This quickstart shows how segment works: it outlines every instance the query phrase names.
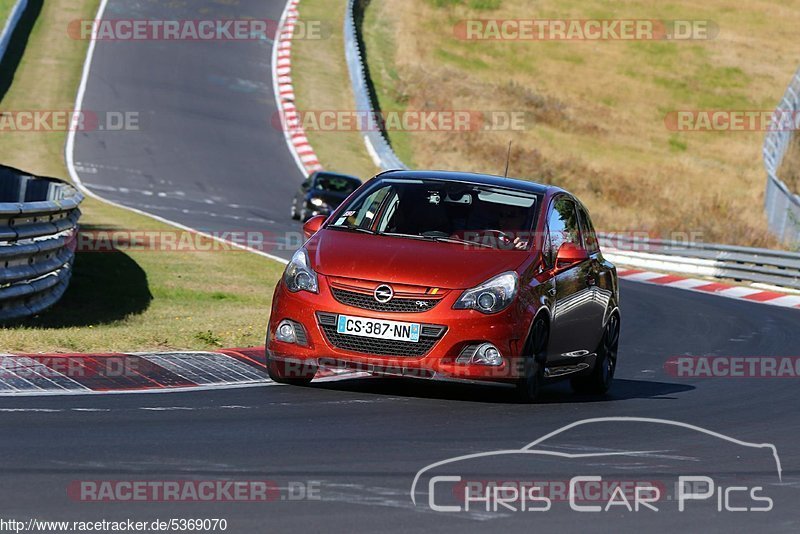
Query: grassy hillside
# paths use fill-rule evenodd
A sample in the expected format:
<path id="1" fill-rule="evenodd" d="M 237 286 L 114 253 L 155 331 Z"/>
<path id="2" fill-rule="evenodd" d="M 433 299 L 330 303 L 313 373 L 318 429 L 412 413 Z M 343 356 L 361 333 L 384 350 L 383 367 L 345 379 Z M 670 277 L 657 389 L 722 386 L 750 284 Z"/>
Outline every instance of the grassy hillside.
<path id="1" fill-rule="evenodd" d="M 768 235 L 762 208 L 765 177 L 760 153 L 764 132 L 674 132 L 664 122 L 668 113 L 678 110 L 771 110 L 777 104 L 800 60 L 796 52 L 796 28 L 800 22 L 800 2 L 725 0 L 659 2 L 591 0 L 394 0 L 372 0 L 367 9 L 364 30 L 369 64 L 383 110 L 453 109 L 522 111 L 526 113 L 525 131 L 476 132 L 393 132 L 389 134 L 400 155 L 417 168 L 444 168 L 502 173 L 508 140 L 515 141 L 509 174 L 563 186 L 577 194 L 589 205 L 598 226 L 607 231 L 702 232 L 705 240 L 754 245 L 776 245 Z M 458 39 L 453 29 L 461 19 L 508 19 L 512 18 L 712 20 L 720 32 L 714 39 L 678 42 L 614 41 L 469 41 Z"/>

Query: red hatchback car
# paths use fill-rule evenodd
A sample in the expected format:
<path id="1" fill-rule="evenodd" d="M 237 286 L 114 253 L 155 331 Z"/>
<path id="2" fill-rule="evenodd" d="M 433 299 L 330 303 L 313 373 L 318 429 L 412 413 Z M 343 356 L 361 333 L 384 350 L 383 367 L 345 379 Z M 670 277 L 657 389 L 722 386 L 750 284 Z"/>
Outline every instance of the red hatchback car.
<path id="1" fill-rule="evenodd" d="M 309 240 L 295 253 L 275 291 L 267 335 L 267 364 L 270 378 L 283 383 L 308 384 L 320 366 L 359 369 L 379 374 L 440 379 L 514 384 L 523 400 L 534 401 L 544 382 L 569 378 L 575 391 L 601 394 L 610 388 L 616 366 L 620 324 L 619 297 L 616 267 L 603 258 L 586 208 L 570 193 L 555 187 L 486 175 L 436 171 L 392 171 L 380 174 L 356 190 L 330 217 L 313 217 L 303 228 Z"/>

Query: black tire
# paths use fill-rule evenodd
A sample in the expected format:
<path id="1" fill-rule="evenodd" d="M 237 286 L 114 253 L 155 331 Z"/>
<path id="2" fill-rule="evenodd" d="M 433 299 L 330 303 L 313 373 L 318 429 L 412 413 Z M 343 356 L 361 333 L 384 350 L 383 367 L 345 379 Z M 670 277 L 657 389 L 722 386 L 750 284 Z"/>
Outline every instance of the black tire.
<path id="1" fill-rule="evenodd" d="M 274 360 L 268 357 L 267 360 L 267 371 L 269 376 L 274 382 L 298 386 L 304 386 L 309 384 L 313 379 L 317 371 L 317 367 L 309 364 L 288 363 Z"/>
<path id="2" fill-rule="evenodd" d="M 544 365 L 547 346 L 549 339 L 549 326 L 545 319 L 539 318 L 534 323 L 524 349 L 521 362 L 522 368 L 521 376 L 517 379 L 516 392 L 518 400 L 525 403 L 534 403 L 538 399 L 544 379 Z"/>
<path id="3" fill-rule="evenodd" d="M 291 208 L 291 218 L 294 220 L 298 220 L 300 219 L 300 215 L 297 210 L 296 205 L 296 201 L 293 201 Z"/>
<path id="4" fill-rule="evenodd" d="M 601 340 L 596 352 L 597 356 L 592 370 L 588 375 L 577 376 L 571 380 L 571 385 L 574 391 L 578 393 L 601 395 L 606 394 L 612 385 L 617 364 L 620 324 L 619 316 L 615 313 L 611 315 L 607 323 Z"/>

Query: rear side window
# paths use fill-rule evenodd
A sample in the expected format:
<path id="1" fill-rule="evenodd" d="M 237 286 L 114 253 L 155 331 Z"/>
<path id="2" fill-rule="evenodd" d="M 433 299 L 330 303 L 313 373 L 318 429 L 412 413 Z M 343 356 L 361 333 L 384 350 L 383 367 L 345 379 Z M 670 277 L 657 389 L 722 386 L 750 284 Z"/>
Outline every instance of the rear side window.
<path id="1" fill-rule="evenodd" d="M 553 265 L 555 258 L 560 247 L 565 243 L 572 243 L 581 246 L 581 235 L 579 227 L 579 221 L 575 203 L 566 197 L 563 196 L 556 199 L 552 205 L 548 217 L 548 226 L 550 246 L 546 259 L 549 265 Z"/>
<path id="2" fill-rule="evenodd" d="M 578 209 L 580 216 L 580 227 L 584 242 L 584 247 L 590 255 L 599 251 L 599 245 L 594 228 L 586 211 L 583 207 L 579 206 Z"/>

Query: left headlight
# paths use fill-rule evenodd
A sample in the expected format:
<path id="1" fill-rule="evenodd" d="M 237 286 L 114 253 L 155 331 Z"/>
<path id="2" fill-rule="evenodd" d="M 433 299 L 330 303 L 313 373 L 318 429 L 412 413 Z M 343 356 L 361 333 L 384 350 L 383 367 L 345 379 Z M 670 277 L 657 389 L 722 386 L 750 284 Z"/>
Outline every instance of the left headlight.
<path id="1" fill-rule="evenodd" d="M 309 266 L 308 256 L 306 250 L 301 248 L 293 256 L 286 268 L 283 277 L 288 289 L 293 292 L 304 291 L 308 291 L 314 293 L 318 293 L 318 282 L 317 275 Z"/>
<path id="2" fill-rule="evenodd" d="M 465 291 L 454 305 L 453 309 L 473 309 L 486 314 L 498 313 L 510 305 L 517 293 L 519 284 L 517 272 L 510 271 L 496 276 L 476 287 Z"/>
<path id="3" fill-rule="evenodd" d="M 323 199 L 318 197 L 315 197 L 310 199 L 310 203 L 315 206 L 318 207 L 323 207 L 323 206 L 327 207 L 326 203 Z"/>

